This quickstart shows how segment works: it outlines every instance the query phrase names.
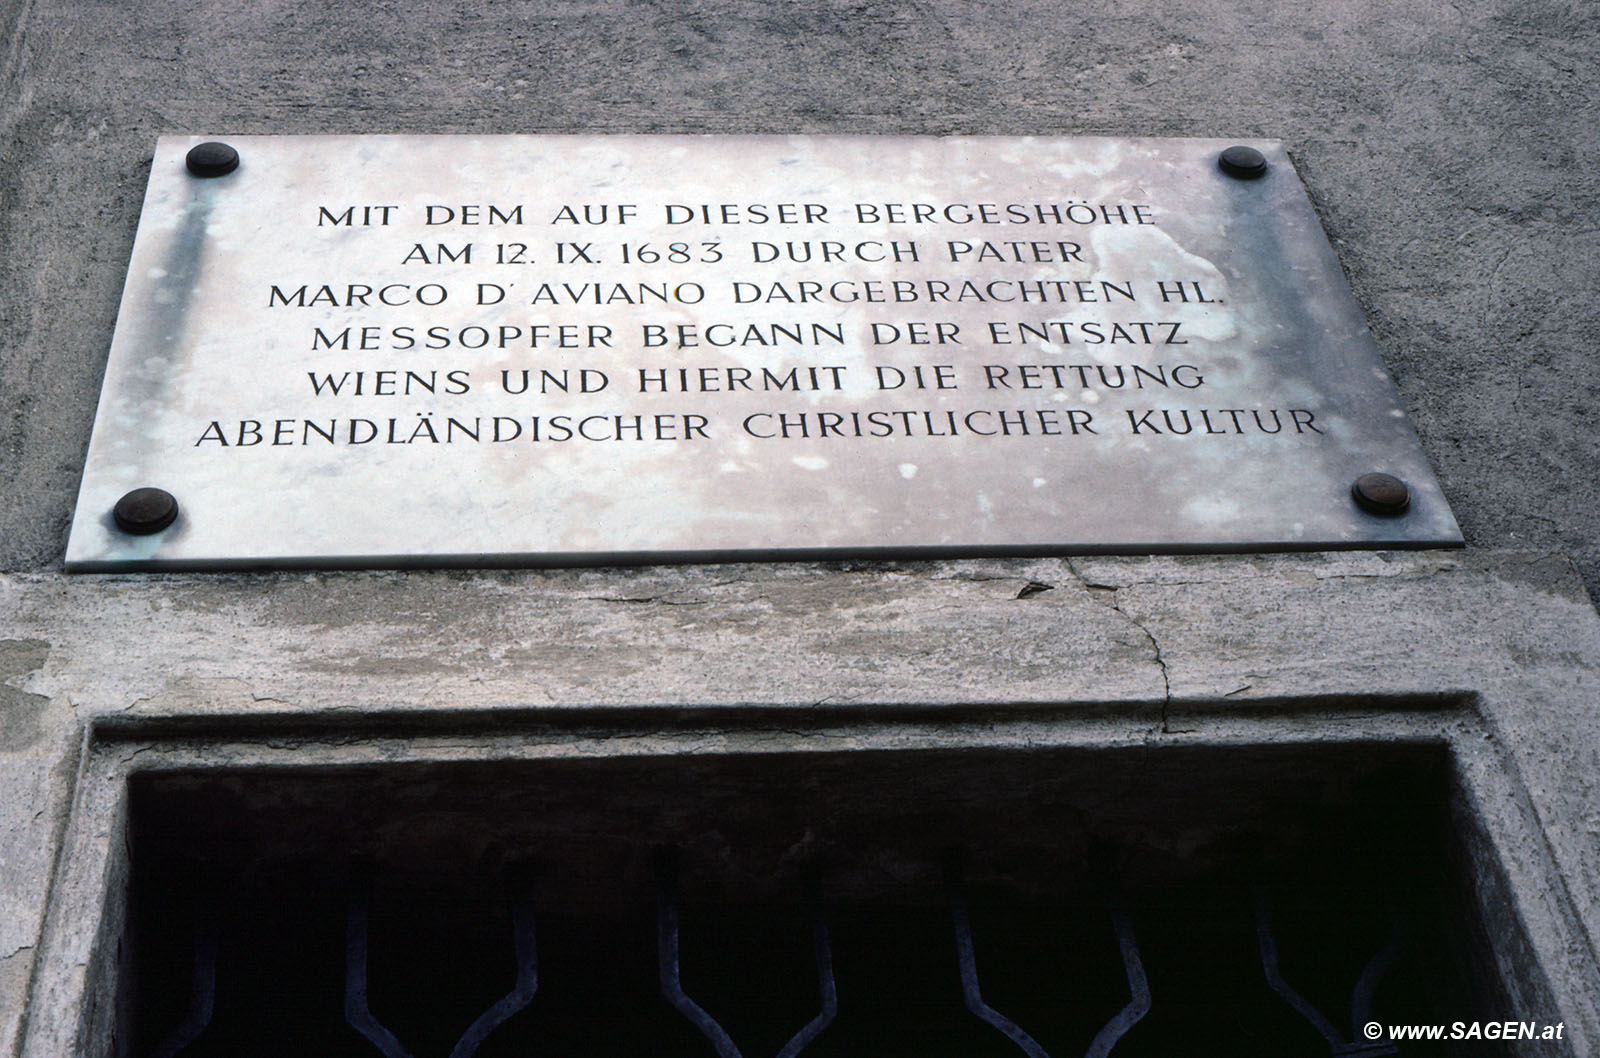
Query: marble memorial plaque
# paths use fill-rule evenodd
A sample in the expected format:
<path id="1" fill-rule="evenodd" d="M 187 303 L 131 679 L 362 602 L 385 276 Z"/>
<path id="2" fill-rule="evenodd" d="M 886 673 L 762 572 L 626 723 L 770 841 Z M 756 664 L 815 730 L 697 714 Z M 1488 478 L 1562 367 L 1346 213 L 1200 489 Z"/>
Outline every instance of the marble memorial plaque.
<path id="1" fill-rule="evenodd" d="M 223 176 L 193 176 L 185 157 L 204 137 L 162 137 L 155 153 L 68 547 L 68 569 L 561 564 L 849 555 L 936 555 L 1420 547 L 1459 545 L 1458 531 L 1291 163 L 1279 143 L 1251 141 L 1267 171 L 1246 179 L 1218 166 L 1228 141 L 1148 139 L 595 136 L 227 136 L 241 161 Z M 126 533 L 112 514 L 122 496 L 155 487 L 177 499 L 177 519 L 155 532 Z M 1352 482 L 1377 471 L 1405 482 L 1410 504 L 1401 514 L 1374 514 L 1353 499 Z"/>

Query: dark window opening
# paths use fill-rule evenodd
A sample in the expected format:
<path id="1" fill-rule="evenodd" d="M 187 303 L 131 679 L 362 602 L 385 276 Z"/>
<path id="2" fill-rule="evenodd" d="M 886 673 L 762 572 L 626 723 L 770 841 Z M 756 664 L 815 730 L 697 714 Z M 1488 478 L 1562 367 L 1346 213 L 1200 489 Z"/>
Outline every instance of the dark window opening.
<path id="1" fill-rule="evenodd" d="M 357 1055 L 726 1058 L 730 1045 L 746 1058 L 977 1058 L 1038 1054 L 1140 1056 L 1452 1053 L 1448 1042 L 1364 1047 L 1351 1023 L 1353 994 L 1367 975 L 1372 1019 L 1396 1024 L 1478 1018 L 1486 976 L 1450 815 L 1451 770 L 1443 749 L 1412 744 L 1171 750 L 912 751 L 544 761 L 149 774 L 133 780 L 131 901 L 119 992 L 119 1052 L 131 1056 Z M 664 910 L 675 917 L 681 1002 L 663 997 Z M 1270 983 L 1263 959 L 1269 950 L 1300 1005 Z M 358 946 L 366 1001 L 356 996 L 352 946 Z"/>

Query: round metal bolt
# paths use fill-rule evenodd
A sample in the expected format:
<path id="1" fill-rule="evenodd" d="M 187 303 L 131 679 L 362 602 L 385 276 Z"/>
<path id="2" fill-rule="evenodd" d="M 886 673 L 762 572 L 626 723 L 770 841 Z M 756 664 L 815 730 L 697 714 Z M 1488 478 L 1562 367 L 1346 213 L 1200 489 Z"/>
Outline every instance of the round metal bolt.
<path id="1" fill-rule="evenodd" d="M 1400 479 L 1384 473 L 1369 473 L 1358 478 L 1352 486 L 1351 493 L 1358 506 L 1369 513 L 1381 516 L 1395 516 L 1404 513 L 1408 509 L 1410 499 L 1408 486 Z"/>
<path id="2" fill-rule="evenodd" d="M 162 489 L 151 487 L 144 487 L 132 491 L 123 496 L 115 505 L 112 512 L 115 523 L 124 532 L 134 535 L 149 535 L 162 531 L 174 522 L 178 514 L 178 503 L 173 495 Z"/>
<path id="3" fill-rule="evenodd" d="M 1266 159 L 1261 152 L 1248 146 L 1236 145 L 1223 151 L 1218 160 L 1219 166 L 1224 173 L 1238 179 L 1255 179 L 1264 175 L 1268 167 Z"/>
<path id="4" fill-rule="evenodd" d="M 191 149 L 186 156 L 186 165 L 190 173 L 198 177 L 219 177 L 232 172 L 239 167 L 240 156 L 234 148 L 224 143 L 213 141 L 199 144 Z"/>

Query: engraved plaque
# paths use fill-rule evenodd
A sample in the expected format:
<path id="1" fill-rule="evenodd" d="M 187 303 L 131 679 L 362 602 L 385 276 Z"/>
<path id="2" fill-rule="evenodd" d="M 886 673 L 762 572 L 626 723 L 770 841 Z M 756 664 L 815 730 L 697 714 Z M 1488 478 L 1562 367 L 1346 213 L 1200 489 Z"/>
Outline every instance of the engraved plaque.
<path id="1" fill-rule="evenodd" d="M 241 163 L 223 176 L 193 176 L 184 159 L 202 137 L 163 137 L 156 150 L 67 551 L 68 569 L 557 564 L 819 556 L 1255 550 L 1459 545 L 1459 532 L 1290 162 L 1278 143 L 1252 141 L 1268 168 L 1249 179 L 1218 166 L 1231 141 L 1074 138 L 595 136 L 227 137 Z M 149 486 L 177 498 L 177 519 L 150 533 L 125 532 L 111 512 L 125 494 Z M 1352 498 L 1353 482 L 1377 471 L 1406 483 L 1404 512 L 1375 514 Z"/>

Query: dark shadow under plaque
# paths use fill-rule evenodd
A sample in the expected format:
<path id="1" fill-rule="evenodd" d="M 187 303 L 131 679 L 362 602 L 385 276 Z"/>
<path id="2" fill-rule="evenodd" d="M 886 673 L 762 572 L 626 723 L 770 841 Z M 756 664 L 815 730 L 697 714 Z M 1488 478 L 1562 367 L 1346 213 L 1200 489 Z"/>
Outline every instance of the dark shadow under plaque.
<path id="1" fill-rule="evenodd" d="M 878 554 L 931 555 L 1457 546 L 1462 539 L 1302 188 L 1280 144 L 1252 142 L 1266 169 L 1220 164 L 1232 141 L 1058 138 L 531 136 L 227 137 L 240 163 L 221 175 L 196 176 L 184 162 L 201 137 L 164 137 L 157 147 L 66 557 L 70 570 L 593 563 Z M 170 511 L 144 495 L 149 526 L 112 516 L 120 499 L 144 487 L 175 497 L 177 518 L 146 533 Z M 1370 480 L 1360 504 L 1351 488 L 1373 472 L 1402 481 L 1403 510 Z"/>

